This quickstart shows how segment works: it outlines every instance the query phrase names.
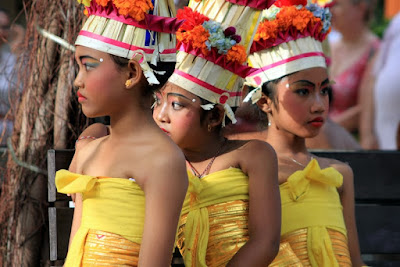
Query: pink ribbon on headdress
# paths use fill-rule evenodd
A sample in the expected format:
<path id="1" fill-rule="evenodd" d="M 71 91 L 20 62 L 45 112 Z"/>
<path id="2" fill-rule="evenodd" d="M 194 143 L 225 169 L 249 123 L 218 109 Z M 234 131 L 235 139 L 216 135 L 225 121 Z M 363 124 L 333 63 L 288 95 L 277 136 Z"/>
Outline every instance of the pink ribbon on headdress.
<path id="1" fill-rule="evenodd" d="M 250 53 L 258 52 L 259 51 L 280 45 L 280 44 L 299 39 L 307 37 L 312 37 L 317 40 L 321 42 L 325 39 L 327 33 L 319 33 L 318 28 L 320 27 L 321 21 L 312 26 L 309 24 L 307 28 L 303 32 L 299 32 L 295 27 L 291 26 L 287 31 L 283 32 L 279 32 L 276 39 L 270 39 L 266 40 L 262 39 L 258 41 L 254 41 L 251 46 Z"/>
<path id="2" fill-rule="evenodd" d="M 204 55 L 201 50 L 202 49 L 197 48 L 193 48 L 193 46 L 189 43 L 180 43 L 178 44 L 179 48 L 178 51 L 182 51 L 195 56 L 203 58 L 223 68 L 228 70 L 233 73 L 243 78 L 244 78 L 254 69 L 246 65 L 242 65 L 236 62 L 230 61 L 228 61 L 224 55 L 219 54 L 217 50 L 215 48 L 211 49 L 210 53 L 208 55 Z"/>
<path id="3" fill-rule="evenodd" d="M 158 32 L 175 34 L 175 33 L 184 21 L 176 18 L 165 17 L 148 14 L 145 14 L 145 19 L 141 21 L 138 21 L 132 18 L 123 16 L 118 14 L 118 10 L 113 3 L 109 3 L 106 7 L 101 6 L 95 3 L 95 1 L 91 1 L 90 7 L 87 7 L 88 15 L 95 15 L 119 21 L 125 24 L 131 25 L 136 27 L 144 29 Z"/>
<path id="4" fill-rule="evenodd" d="M 282 60 L 263 67 L 255 70 L 249 74 L 249 76 L 253 76 L 259 73 L 278 66 L 289 62 L 297 60 L 302 58 L 313 57 L 325 57 L 324 53 L 320 52 L 308 52 L 310 53 L 306 53 L 294 56 L 287 59 Z"/>
<path id="5" fill-rule="evenodd" d="M 228 2 L 239 5 L 251 7 L 256 9 L 263 10 L 268 8 L 276 1 L 274 0 L 225 0 Z"/>
<path id="6" fill-rule="evenodd" d="M 229 94 L 230 97 L 240 97 L 242 94 L 242 92 L 229 92 L 218 88 L 208 83 L 193 76 L 178 69 L 175 69 L 174 73 L 175 73 L 199 85 L 211 91 L 220 95 L 227 94 Z"/>
<path id="7" fill-rule="evenodd" d="M 82 30 L 81 30 L 79 34 L 79 35 L 86 36 L 90 38 L 95 39 L 114 46 L 129 50 L 138 50 L 138 49 L 142 50 L 147 54 L 152 54 L 154 51 L 154 49 L 145 48 L 132 45 L 133 44 L 126 43 L 119 41 L 103 36 L 87 31 L 83 30 Z M 159 54 L 169 54 L 174 53 L 177 51 L 174 49 L 166 49 Z"/>

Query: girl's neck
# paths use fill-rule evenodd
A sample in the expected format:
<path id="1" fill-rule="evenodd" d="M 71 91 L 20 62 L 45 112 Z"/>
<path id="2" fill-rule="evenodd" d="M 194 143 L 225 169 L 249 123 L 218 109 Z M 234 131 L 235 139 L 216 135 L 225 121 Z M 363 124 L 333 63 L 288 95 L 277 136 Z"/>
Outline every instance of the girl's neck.
<path id="1" fill-rule="evenodd" d="M 221 146 L 226 146 L 226 139 L 218 134 L 211 134 L 213 135 L 206 136 L 201 140 L 197 140 L 196 147 L 182 148 L 182 150 L 187 160 L 191 162 L 200 162 L 214 157 L 217 153 L 222 154 L 220 153 L 225 149 Z"/>
<path id="2" fill-rule="evenodd" d="M 360 25 L 360 26 L 353 27 L 353 29 L 342 33 L 342 42 L 347 45 L 354 45 L 358 46 L 360 43 L 364 43 L 368 37 L 369 35 L 369 30 L 364 25 Z"/>
<path id="3" fill-rule="evenodd" d="M 282 154 L 289 155 L 293 155 L 301 153 L 308 153 L 305 143 L 305 138 L 300 137 L 288 132 L 285 132 L 277 129 L 276 130 L 274 126 L 270 126 L 268 129 L 267 139 L 266 140 L 275 150 L 278 155 Z"/>
<path id="4" fill-rule="evenodd" d="M 133 108 L 128 112 L 126 112 L 110 115 L 110 131 L 113 137 L 120 139 L 120 138 L 129 137 L 133 133 L 138 133 L 147 130 L 149 125 L 155 127 L 156 125 L 152 117 L 151 110 L 149 109 L 145 109 L 137 107 L 138 108 Z"/>

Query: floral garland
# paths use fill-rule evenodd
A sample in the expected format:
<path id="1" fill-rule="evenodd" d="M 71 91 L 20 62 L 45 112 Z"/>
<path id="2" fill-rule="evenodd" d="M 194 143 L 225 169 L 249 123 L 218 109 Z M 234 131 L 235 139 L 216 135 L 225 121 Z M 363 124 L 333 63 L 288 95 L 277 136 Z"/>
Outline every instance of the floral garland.
<path id="1" fill-rule="evenodd" d="M 330 24 L 331 14 L 328 8 L 324 8 L 316 4 L 311 4 L 307 5 L 307 0 L 277 0 L 274 5 L 269 8 L 266 12 L 265 18 L 260 24 L 255 35 L 254 42 L 263 41 L 268 41 L 268 43 L 273 44 L 276 39 L 282 36 L 282 33 L 288 33 L 294 40 L 298 33 L 303 34 L 308 31 L 315 38 L 322 41 L 330 30 L 331 22 Z"/>
<path id="2" fill-rule="evenodd" d="M 154 8 L 151 0 L 76 0 L 80 3 L 83 3 L 86 7 L 90 7 L 91 1 L 103 7 L 107 7 L 110 2 L 118 9 L 118 13 L 121 15 L 130 17 L 138 21 L 145 19 L 145 14 L 150 10 Z M 85 10 L 85 14 L 87 14 L 87 10 Z"/>
<path id="3" fill-rule="evenodd" d="M 227 59 L 228 61 L 242 63 L 246 62 L 247 56 L 244 46 L 238 44 L 241 40 L 240 36 L 235 34 L 237 30 L 233 27 L 229 27 L 224 30 L 221 24 L 212 20 L 196 11 L 194 11 L 188 7 L 183 8 L 185 9 L 178 10 L 177 18 L 185 20 L 181 27 L 177 31 L 176 35 L 179 47 L 181 43 L 190 44 L 195 49 L 199 49 L 201 53 L 207 56 L 213 50 L 214 50 Z"/>

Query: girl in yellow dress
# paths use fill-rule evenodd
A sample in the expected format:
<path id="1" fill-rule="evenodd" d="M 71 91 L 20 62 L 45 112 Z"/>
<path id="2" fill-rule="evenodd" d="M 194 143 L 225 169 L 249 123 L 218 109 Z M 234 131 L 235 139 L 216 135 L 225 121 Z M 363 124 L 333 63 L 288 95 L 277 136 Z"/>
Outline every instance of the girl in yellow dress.
<path id="1" fill-rule="evenodd" d="M 246 97 L 245 101 L 257 102 L 258 107 L 267 114 L 269 119 L 266 141 L 274 147 L 278 157 L 278 170 L 282 207 L 281 250 L 271 266 L 362 266 L 355 221 L 353 175 L 351 167 L 337 160 L 317 157 L 309 153 L 306 148 L 305 139 L 316 136 L 327 118 L 331 89 L 324 55 L 321 44 L 330 28 L 330 14 L 328 9 L 322 8 L 315 4 L 307 5 L 307 0 L 279 0 L 265 12 L 256 34 L 249 59 L 250 64 L 259 69 L 247 77 L 247 83 L 256 88 Z"/>
<path id="2" fill-rule="evenodd" d="M 171 36 L 179 25 L 178 20 L 164 17 L 171 15 L 161 13 L 173 11 L 173 6 L 169 8 L 166 1 L 158 1 L 158 6 L 154 7 L 152 2 L 147 0 L 111 0 L 107 1 L 94 0 L 84 1 L 88 18 L 76 41 L 75 57 L 80 70 L 74 83 L 78 90 L 77 96 L 86 117 L 110 116 L 109 135 L 96 139 L 86 138 L 87 142 L 77 148 L 70 170 L 59 170 L 56 175 L 56 185 L 59 192 L 69 194 L 76 194 L 74 215 L 68 253 L 65 266 L 170 266 L 171 259 L 179 216 L 188 184 L 184 157 L 181 151 L 159 128 L 153 121 L 150 107 L 152 99 L 152 91 L 150 85 L 159 83 L 149 63 L 156 64 L 158 60 L 175 61 L 174 43 L 170 48 L 169 40 L 174 40 Z"/>
<path id="3" fill-rule="evenodd" d="M 278 250 L 281 214 L 277 175 L 276 156 L 270 145 L 261 141 L 230 141 L 221 136 L 221 128 L 229 121 L 236 122 L 231 108 L 237 106 L 241 100 L 242 77 L 250 70 L 243 64 L 246 59 L 246 46 L 251 45 L 252 30 L 257 24 L 260 12 L 254 4 L 261 1 L 247 1 L 250 6 L 243 6 L 230 3 L 236 1 L 191 1 L 186 9 L 178 11 L 177 18 L 186 20 L 177 32 L 178 49 L 176 69 L 162 90 L 157 93 L 153 116 L 159 126 L 182 150 L 186 158 L 189 180 L 188 192 L 184 202 L 178 230 L 177 243 L 187 267 L 215 266 L 267 266 L 274 258 Z"/>

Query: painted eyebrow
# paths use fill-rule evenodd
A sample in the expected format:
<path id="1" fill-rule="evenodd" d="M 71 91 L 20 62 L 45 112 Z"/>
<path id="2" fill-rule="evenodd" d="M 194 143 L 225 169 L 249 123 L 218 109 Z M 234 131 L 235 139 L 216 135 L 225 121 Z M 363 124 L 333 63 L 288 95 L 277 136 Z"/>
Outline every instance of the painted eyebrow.
<path id="1" fill-rule="evenodd" d="M 82 60 L 83 59 L 92 59 L 98 61 L 99 61 L 99 60 L 93 57 L 86 55 L 82 55 L 84 56 L 80 56 L 79 59 L 80 63 Z"/>
<path id="2" fill-rule="evenodd" d="M 311 86 L 315 86 L 315 84 L 307 80 L 300 80 L 292 83 L 292 84 L 303 83 L 301 84 L 306 84 Z M 330 82 L 329 78 L 325 79 L 321 84 L 321 86 L 323 86 L 330 83 Z"/>
<path id="3" fill-rule="evenodd" d="M 167 98 L 172 95 L 172 96 L 181 97 L 186 99 L 190 101 L 191 101 L 193 100 L 181 94 L 177 93 L 167 93 Z"/>

